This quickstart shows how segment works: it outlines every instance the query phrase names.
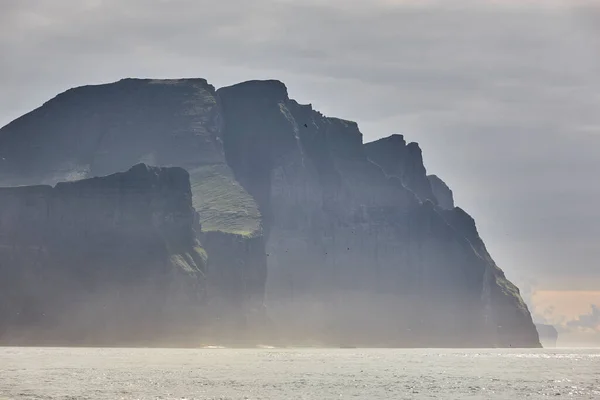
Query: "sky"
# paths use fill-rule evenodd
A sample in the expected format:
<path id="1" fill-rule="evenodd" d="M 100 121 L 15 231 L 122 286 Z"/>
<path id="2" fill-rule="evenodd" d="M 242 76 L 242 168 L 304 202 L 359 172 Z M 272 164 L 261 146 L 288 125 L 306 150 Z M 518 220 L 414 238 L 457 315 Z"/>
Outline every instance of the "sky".
<path id="1" fill-rule="evenodd" d="M 398 132 L 421 145 L 428 172 L 438 174 L 454 191 L 456 202 L 473 216 L 491 254 L 510 279 L 519 285 L 537 321 L 558 324 L 566 337 L 600 342 L 600 207 L 596 206 L 600 197 L 600 13 L 600 1 L 568 0 L 353 0 L 1 0 L 0 9 L 0 127 L 70 87 L 109 82 L 126 77 L 180 78 L 201 76 L 218 87 L 252 79 L 279 79 L 287 84 L 290 96 L 329 115 L 358 121 L 366 142 Z"/>

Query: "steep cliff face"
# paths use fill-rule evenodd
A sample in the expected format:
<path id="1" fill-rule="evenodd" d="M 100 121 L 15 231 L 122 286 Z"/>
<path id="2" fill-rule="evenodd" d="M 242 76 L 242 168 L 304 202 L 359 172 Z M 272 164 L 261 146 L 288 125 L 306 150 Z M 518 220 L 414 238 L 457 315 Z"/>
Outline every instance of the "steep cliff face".
<path id="1" fill-rule="evenodd" d="M 470 216 L 454 206 L 451 192 L 442 181 L 427 175 L 419 146 L 397 135 L 365 145 L 355 122 L 322 116 L 309 105 L 301 105 L 289 98 L 286 87 L 278 81 L 251 81 L 216 91 L 202 79 L 161 81 L 125 80 L 114 84 L 74 89 L 65 93 L 0 130 L 1 182 L 5 184 L 36 184 L 121 171 L 142 160 L 153 164 L 180 166 L 189 171 L 191 200 L 203 229 L 195 231 L 207 254 L 203 294 L 210 317 L 220 321 L 219 336 L 231 341 L 248 334 L 264 339 L 266 326 L 270 326 L 269 337 L 290 343 L 414 346 L 539 346 L 538 335 L 520 295 L 489 256 Z"/>
<path id="2" fill-rule="evenodd" d="M 559 335 L 557 330 L 554 326 L 545 324 L 536 324 L 536 328 L 539 333 L 540 340 L 544 347 L 550 347 L 548 348 L 556 347 L 557 341 Z"/>
<path id="3" fill-rule="evenodd" d="M 138 163 L 161 166 L 176 166 L 184 168 L 190 172 L 194 205 L 200 212 L 201 219 L 207 229 L 245 235 L 260 232 L 260 218 L 253 200 L 233 179 L 225 158 L 220 137 L 222 116 L 214 88 L 203 79 L 159 80 L 140 79 L 124 79 L 116 83 L 76 88 L 62 93 L 35 110 L 21 117 L 0 129 L 0 186 L 48 184 L 121 172 Z"/>
<path id="4" fill-rule="evenodd" d="M 445 182 L 435 175 L 428 175 L 427 177 L 431 186 L 434 195 L 438 202 L 438 204 L 441 208 L 450 210 L 455 207 L 454 203 L 454 199 L 452 190 L 447 186 Z"/>
<path id="5" fill-rule="evenodd" d="M 192 205 L 188 172 L 179 168 L 150 168 L 140 163 L 124 173 L 52 186 L 30 186 L 0 189 L 0 342 L 39 343 L 138 343 L 148 340 L 175 338 L 180 334 L 200 333 L 206 304 L 206 259 L 204 251 L 196 237 L 195 224 L 197 217 Z"/>
<path id="6" fill-rule="evenodd" d="M 239 181 L 256 200 L 263 215 L 267 236 L 268 268 L 266 297 L 269 313 L 285 332 L 286 337 L 306 338 L 323 343 L 349 342 L 355 344 L 469 346 L 540 346 L 530 315 L 517 290 L 494 264 L 469 217 L 460 209 L 444 211 L 434 193 L 422 161 L 421 151 L 415 143 L 407 144 L 399 134 L 363 146 L 362 136 L 355 123 L 327 117 L 288 98 L 286 88 L 279 82 L 249 82 L 218 90 L 223 110 L 223 140 L 229 163 Z"/>
<path id="7" fill-rule="evenodd" d="M 214 89 L 204 79 L 182 80 L 148 80 L 126 79 L 114 84 L 81 87 L 69 90 L 52 99 L 39 108 L 3 127 L 0 133 L 2 168 L 0 174 L 0 181 L 22 184 L 54 183 L 67 180 L 104 175 L 126 170 L 136 163 L 143 162 L 152 165 L 175 165 L 190 169 L 199 165 L 223 163 L 224 159 L 216 138 L 219 128 L 219 115 Z"/>
<path id="8" fill-rule="evenodd" d="M 197 210 L 204 235 L 214 232 L 234 243 L 262 241 L 261 216 L 255 201 L 234 178 L 231 170 L 226 161 L 220 136 L 222 123 L 222 114 L 214 87 L 202 79 L 160 80 L 142 79 L 125 79 L 111 84 L 81 87 L 66 91 L 38 108 L 0 129 L 0 186 L 48 184 L 110 174 L 128 170 L 132 166 L 141 162 L 158 166 L 173 166 L 185 168 L 189 173 L 193 207 Z M 251 272 L 231 268 L 229 276 L 231 287 L 244 288 L 240 298 L 254 298 L 264 285 L 248 278 L 266 274 L 266 262 L 246 252 L 246 246 L 238 246 L 229 250 L 234 259 L 252 260 L 244 264 Z M 213 262 L 208 261 L 208 277 L 220 276 L 213 269 L 220 270 L 219 255 L 214 253 Z M 210 295 L 216 305 L 220 301 L 214 289 Z M 251 305 L 237 304 L 239 309 L 254 309 Z"/>
<path id="9" fill-rule="evenodd" d="M 370 160 L 381 166 L 385 173 L 389 175 L 398 177 L 408 189 L 414 192 L 417 197 L 424 201 L 428 200 L 437 205 L 438 200 L 434 195 L 430 181 L 426 174 L 426 170 L 423 163 L 422 152 L 417 143 L 412 143 L 406 144 L 403 136 L 398 134 L 369 143 L 365 144 L 365 151 Z"/>
<path id="10" fill-rule="evenodd" d="M 485 335 L 489 335 L 495 345 L 508 347 L 524 346 L 528 343 L 539 343 L 536 333 L 531 329 L 533 324 L 531 316 L 516 286 L 506 278 L 504 273 L 495 263 L 479 235 L 473 218 L 460 208 L 454 206 L 453 194 L 449 187 L 435 175 L 426 176 L 426 171 L 423 165 L 420 151 L 409 151 L 409 145 L 395 135 L 366 145 L 370 148 L 370 158 L 381 165 L 387 174 L 401 177 L 403 183 L 425 202 L 429 202 L 432 196 L 437 198 L 432 202 L 437 203 L 436 212 L 454 231 L 453 235 L 467 242 L 465 253 L 473 254 L 477 257 L 469 262 L 474 265 L 479 264 L 478 272 L 484 275 L 471 290 L 479 286 L 481 291 L 480 304 Z M 390 162 L 390 152 L 397 152 L 399 159 L 395 164 Z M 406 178 L 407 170 L 409 175 L 416 173 L 418 177 Z M 402 161 L 405 157 L 410 161 Z"/>

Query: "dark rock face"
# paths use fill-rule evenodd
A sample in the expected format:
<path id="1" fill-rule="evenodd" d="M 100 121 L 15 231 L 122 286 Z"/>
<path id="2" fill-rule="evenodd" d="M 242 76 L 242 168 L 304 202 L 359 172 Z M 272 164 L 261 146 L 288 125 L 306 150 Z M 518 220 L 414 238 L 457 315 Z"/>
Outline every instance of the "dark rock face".
<path id="1" fill-rule="evenodd" d="M 540 340 L 544 347 L 556 347 L 557 342 L 559 334 L 557 330 L 554 326 L 545 324 L 535 324 L 537 330 L 539 334 Z"/>
<path id="2" fill-rule="evenodd" d="M 470 216 L 453 204 L 452 193 L 440 180 L 427 175 L 417 143 L 406 143 L 400 134 L 364 145 L 357 123 L 328 117 L 290 99 L 281 81 L 251 81 L 216 91 L 203 80 L 154 81 L 126 80 L 113 84 L 71 90 L 0 130 L 0 156 L 5 157 L 0 179 L 5 184 L 38 184 L 72 177 L 102 175 L 123 170 L 143 159 L 158 165 L 173 165 L 188 169 L 191 184 L 190 197 L 203 229 L 193 228 L 207 254 L 200 293 L 211 321 L 219 320 L 217 338 L 232 341 L 244 336 L 293 343 L 369 346 L 493 346 L 539 347 L 538 335 L 518 291 L 491 259 Z M 181 238 L 175 262 L 188 263 L 189 245 L 202 255 L 199 245 Z M 106 275 L 122 283 L 127 279 L 107 268 Z M 72 234 L 53 246 L 75 242 L 79 237 Z M 77 221 L 88 220 L 84 212 L 73 217 Z M 41 211 L 26 211 L 34 219 Z M 161 270 L 150 262 L 148 271 Z M 144 253 L 133 246 L 132 254 Z M 103 198 L 100 192 L 89 198 Z M 151 229 L 143 229 L 140 239 Z M 194 321 L 207 321 L 202 315 Z M 192 215 L 187 225 L 194 226 Z"/>
<path id="3" fill-rule="evenodd" d="M 399 134 L 363 146 L 362 136 L 355 123 L 327 117 L 288 98 L 285 88 L 279 82 L 249 82 L 218 90 L 224 114 L 223 138 L 227 157 L 236 177 L 257 201 L 264 219 L 269 257 L 266 294 L 269 313 L 284 331 L 283 336 L 297 340 L 309 338 L 320 343 L 335 344 L 341 341 L 361 345 L 418 346 L 539 346 L 538 338 L 529 313 L 518 292 L 489 256 L 471 218 L 460 209 L 444 211 L 434 193 L 422 162 L 421 151 L 415 143 L 407 144 Z"/>
<path id="4" fill-rule="evenodd" d="M 151 168 L 140 163 L 124 173 L 97 178 L 48 186 L 0 188 L 0 342 L 11 343 L 134 343 L 176 336 L 189 330 L 198 333 L 206 295 L 205 279 L 206 261 L 194 230 L 195 212 L 192 206 L 188 172 L 180 168 Z"/>
<path id="5" fill-rule="evenodd" d="M 455 207 L 454 202 L 453 193 L 451 189 L 447 186 L 445 182 L 441 180 L 438 176 L 434 175 L 427 176 L 434 195 L 438 201 L 438 205 L 442 208 L 447 210 L 451 210 Z"/>
<path id="6" fill-rule="evenodd" d="M 209 256 L 209 266 L 207 278 L 208 286 L 209 307 L 215 323 L 213 331 L 218 333 L 218 339 L 228 344 L 255 343 L 261 340 L 265 332 L 267 321 L 267 316 L 264 304 L 264 294 L 267 270 L 264 239 L 262 236 L 246 237 L 219 232 L 207 232 L 202 235 L 202 242 Z"/>
<path id="7" fill-rule="evenodd" d="M 385 173 L 389 175 L 398 177 L 406 187 L 415 193 L 415 195 L 423 201 L 429 200 L 435 204 L 439 201 L 434 195 L 431 184 L 426 174 L 426 170 L 423 163 L 422 154 L 421 150 L 417 143 L 410 143 L 407 145 L 402 135 L 394 135 L 369 143 L 365 144 L 365 150 L 369 159 L 381 166 Z"/>
<path id="8" fill-rule="evenodd" d="M 214 88 L 203 79 L 183 80 L 148 80 L 126 79 L 114 84 L 82 87 L 66 91 L 46 103 L 41 107 L 3 127 L 0 133 L 0 158 L 2 162 L 0 173 L 0 184 L 54 184 L 61 181 L 104 175 L 127 170 L 133 165 L 142 162 L 151 165 L 173 165 L 190 169 L 199 165 L 222 163 L 224 159 L 216 138 L 220 123 Z"/>

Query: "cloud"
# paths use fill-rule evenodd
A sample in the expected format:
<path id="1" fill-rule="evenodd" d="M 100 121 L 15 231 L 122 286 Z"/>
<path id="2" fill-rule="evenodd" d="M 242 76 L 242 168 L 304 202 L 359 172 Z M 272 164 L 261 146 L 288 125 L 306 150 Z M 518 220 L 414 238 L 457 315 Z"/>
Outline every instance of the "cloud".
<path id="1" fill-rule="evenodd" d="M 600 168 L 597 151 L 600 146 L 600 58 L 595 49 L 600 48 L 600 12 L 596 2 L 567 0 L 493 1 L 458 0 L 428 1 L 390 0 L 359 1 L 291 0 L 127 0 L 4 0 L 0 6 L 0 126 L 69 87 L 117 80 L 126 76 L 178 77 L 200 76 L 219 86 L 254 78 L 277 78 L 286 81 L 291 95 L 331 115 L 357 120 L 368 140 L 399 131 L 422 145 L 428 169 L 442 176 L 453 188 L 459 205 L 473 214 L 490 250 L 509 275 L 522 271 L 524 275 L 539 277 L 540 283 L 574 281 L 573 285 L 600 285 L 600 272 L 597 268 L 600 212 L 595 203 L 600 194 L 596 173 Z"/>
<path id="2" fill-rule="evenodd" d="M 553 309 L 549 310 L 550 314 L 548 316 L 559 333 L 559 345 L 570 347 L 596 347 L 600 346 L 600 307 L 592 303 L 590 312 L 582 314 L 573 319 L 568 319 L 563 316 L 559 317 L 556 316 Z"/>
<path id="3" fill-rule="evenodd" d="M 567 322 L 566 326 L 567 328 L 593 332 L 600 334 L 600 306 L 592 304 L 590 312 L 579 316 L 575 319 Z"/>

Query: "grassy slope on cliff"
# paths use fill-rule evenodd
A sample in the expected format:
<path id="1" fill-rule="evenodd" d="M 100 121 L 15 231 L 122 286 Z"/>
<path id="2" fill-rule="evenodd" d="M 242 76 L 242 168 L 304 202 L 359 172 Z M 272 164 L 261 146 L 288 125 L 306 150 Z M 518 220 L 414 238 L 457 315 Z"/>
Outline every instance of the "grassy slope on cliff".
<path id="1" fill-rule="evenodd" d="M 245 236 L 253 236 L 260 233 L 261 223 L 261 216 L 255 201 L 235 179 L 229 168 L 222 164 L 215 164 L 195 168 L 190 171 L 193 199 L 193 206 L 199 213 L 203 231 L 218 231 Z"/>

